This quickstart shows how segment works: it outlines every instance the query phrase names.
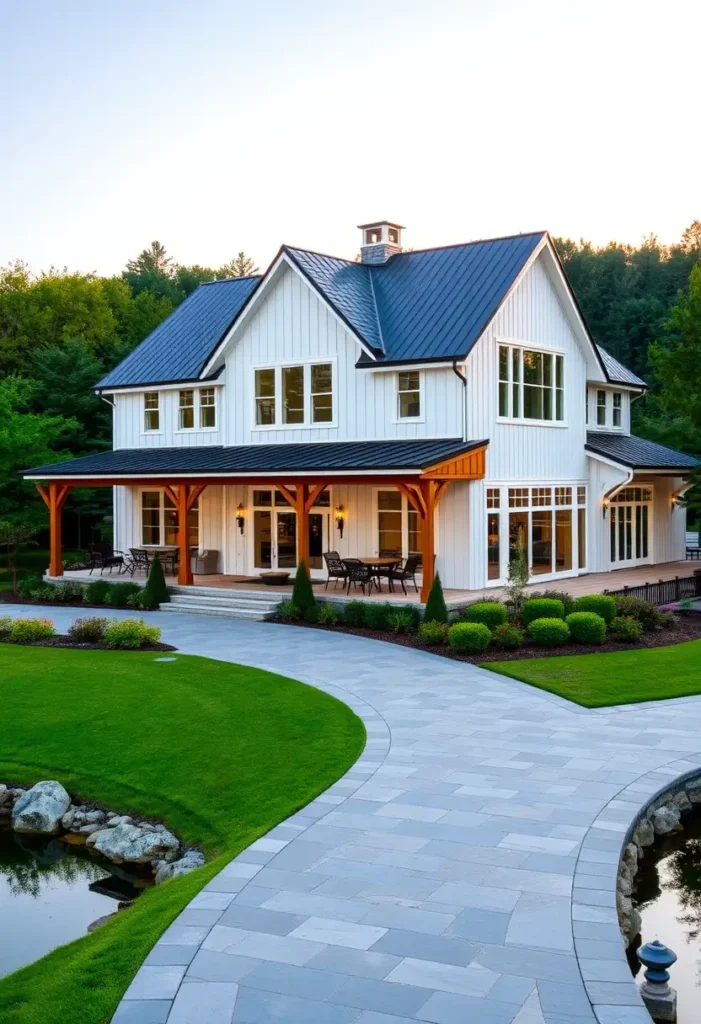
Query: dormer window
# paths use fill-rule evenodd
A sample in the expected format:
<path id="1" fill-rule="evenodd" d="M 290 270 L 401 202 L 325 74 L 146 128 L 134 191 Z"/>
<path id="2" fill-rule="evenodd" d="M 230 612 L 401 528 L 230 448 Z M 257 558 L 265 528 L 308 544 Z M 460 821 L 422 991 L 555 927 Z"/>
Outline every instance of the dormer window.
<path id="1" fill-rule="evenodd" d="M 600 388 L 597 392 L 597 426 L 606 426 L 606 410 L 607 406 L 606 395 L 606 391 Z"/>
<path id="2" fill-rule="evenodd" d="M 622 394 L 614 392 L 613 395 L 612 420 L 612 424 L 614 428 L 620 428 L 622 425 Z"/>

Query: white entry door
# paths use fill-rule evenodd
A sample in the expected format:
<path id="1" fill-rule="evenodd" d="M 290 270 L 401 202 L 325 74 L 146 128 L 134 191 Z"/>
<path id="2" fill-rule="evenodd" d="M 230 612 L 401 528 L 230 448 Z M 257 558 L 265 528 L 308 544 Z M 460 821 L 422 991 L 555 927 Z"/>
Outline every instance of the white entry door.
<path id="1" fill-rule="evenodd" d="M 254 490 L 252 494 L 253 514 L 253 552 L 252 562 L 254 571 L 283 570 L 294 572 L 297 566 L 297 517 L 280 491 L 264 490 Z M 324 578 L 323 552 L 328 550 L 330 513 L 328 492 L 325 492 L 309 514 L 309 549 L 310 573 L 313 578 Z"/>
<path id="2" fill-rule="evenodd" d="M 610 519 L 609 530 L 610 558 L 612 569 L 648 563 L 652 560 L 651 545 L 651 503 L 647 501 L 621 502 L 613 501 L 609 510 Z M 630 491 L 647 493 L 648 488 L 627 488 L 623 493 Z"/>

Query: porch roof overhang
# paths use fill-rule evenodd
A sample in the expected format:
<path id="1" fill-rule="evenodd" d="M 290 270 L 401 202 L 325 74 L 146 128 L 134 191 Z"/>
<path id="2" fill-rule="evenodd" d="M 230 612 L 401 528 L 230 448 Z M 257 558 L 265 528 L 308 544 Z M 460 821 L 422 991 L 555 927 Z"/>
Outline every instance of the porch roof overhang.
<path id="1" fill-rule="evenodd" d="M 268 444 L 238 446 L 204 446 L 157 448 L 119 449 L 24 470 L 21 475 L 28 480 L 58 480 L 78 485 L 102 486 L 149 482 L 173 482 L 179 479 L 223 484 L 230 481 L 251 482 L 260 480 L 329 479 L 356 478 L 365 480 L 391 477 L 442 480 L 476 479 L 484 476 L 484 454 L 488 440 L 465 441 L 459 438 L 447 439 Z"/>
<path id="2" fill-rule="evenodd" d="M 622 469 L 673 476 L 690 476 L 701 464 L 695 457 L 648 440 L 629 435 L 588 431 L 585 449 L 592 457 L 617 465 Z"/>

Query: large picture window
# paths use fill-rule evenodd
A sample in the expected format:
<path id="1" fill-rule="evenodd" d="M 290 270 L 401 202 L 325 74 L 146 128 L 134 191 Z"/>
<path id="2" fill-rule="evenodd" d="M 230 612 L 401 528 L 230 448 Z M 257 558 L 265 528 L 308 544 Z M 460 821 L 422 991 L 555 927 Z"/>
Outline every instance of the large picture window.
<path id="1" fill-rule="evenodd" d="M 422 537 L 419 517 L 417 512 L 404 496 L 396 489 L 377 491 L 377 549 L 379 557 L 390 557 L 405 558 L 412 553 L 420 553 L 422 549 Z"/>
<path id="2" fill-rule="evenodd" d="M 505 580 L 507 576 L 509 563 L 521 548 L 525 554 L 533 577 L 557 575 L 586 567 L 586 486 L 537 486 L 491 487 L 486 489 L 487 524 L 487 581 Z"/>
<path id="3" fill-rule="evenodd" d="M 175 546 L 178 542 L 178 518 L 177 511 L 170 497 L 164 491 L 141 491 L 142 545 L 147 546 Z M 188 544 L 192 547 L 199 547 L 199 500 L 197 500 L 187 514 Z"/>
<path id="4" fill-rule="evenodd" d="M 564 421 L 564 355 L 500 344 L 498 357 L 499 379 L 499 417 L 511 419 L 520 419 L 544 423 Z"/>
<path id="5" fill-rule="evenodd" d="M 255 425 L 261 427 L 273 427 L 286 426 L 301 427 L 332 423 L 334 417 L 333 374 L 333 364 L 328 362 L 269 367 L 256 369 L 254 376 Z M 282 397 L 280 403 L 276 400 L 278 395 Z"/>

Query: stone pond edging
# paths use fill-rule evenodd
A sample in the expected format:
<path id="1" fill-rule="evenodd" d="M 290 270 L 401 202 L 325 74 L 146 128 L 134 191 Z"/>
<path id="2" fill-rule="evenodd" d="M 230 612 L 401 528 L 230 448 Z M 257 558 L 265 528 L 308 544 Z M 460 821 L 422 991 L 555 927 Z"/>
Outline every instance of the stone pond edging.
<path id="1" fill-rule="evenodd" d="M 575 870 L 572 903 L 572 921 L 575 949 L 584 985 L 598 1020 L 603 1023 L 650 1024 L 651 1020 L 626 959 L 626 947 L 639 931 L 639 915 L 630 898 L 638 861 L 657 836 L 673 831 L 682 814 L 701 804 L 701 754 L 700 750 L 643 775 L 618 793 L 602 810 L 584 837 Z M 693 801 L 688 793 L 695 790 Z"/>

